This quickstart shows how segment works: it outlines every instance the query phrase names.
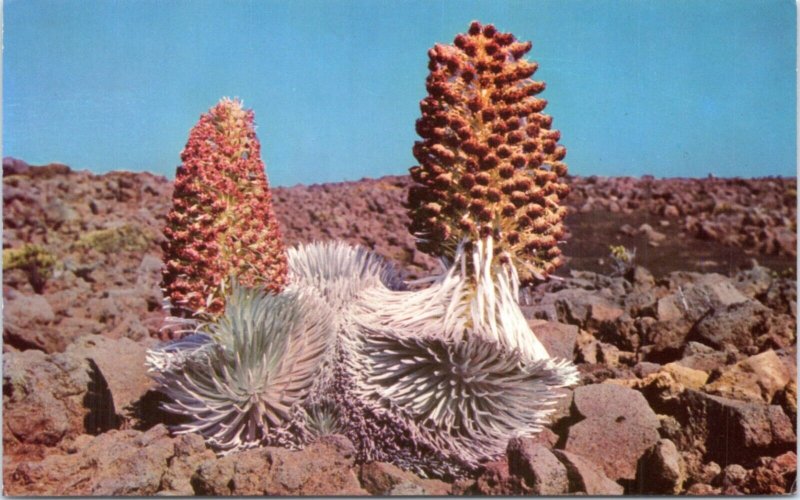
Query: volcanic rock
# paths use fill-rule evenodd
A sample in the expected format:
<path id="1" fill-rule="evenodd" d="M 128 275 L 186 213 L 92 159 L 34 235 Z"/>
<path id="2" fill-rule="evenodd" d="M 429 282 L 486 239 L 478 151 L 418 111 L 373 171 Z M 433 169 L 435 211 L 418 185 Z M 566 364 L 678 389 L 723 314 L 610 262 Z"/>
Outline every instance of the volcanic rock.
<path id="1" fill-rule="evenodd" d="M 692 447 L 698 443 L 704 447 L 708 458 L 724 465 L 735 463 L 746 465 L 747 461 L 762 455 L 774 455 L 794 448 L 796 444 L 796 436 L 791 422 L 780 406 L 734 400 L 687 389 L 681 396 L 682 407 L 686 413 L 681 418 L 686 439 L 684 447 Z M 737 443 L 732 448 L 729 443 Z"/>
<path id="2" fill-rule="evenodd" d="M 87 444 L 72 454 L 53 454 L 38 462 L 22 462 L 13 469 L 5 472 L 6 492 L 13 495 L 87 496 L 91 495 L 112 496 L 149 496 L 166 489 L 175 493 L 190 494 L 191 490 L 187 488 L 193 461 L 213 457 L 213 453 L 205 448 L 198 436 L 185 436 L 172 439 L 163 425 L 159 425 L 144 433 L 132 430 L 114 430 L 87 440 Z"/>
<path id="3" fill-rule="evenodd" d="M 319 441 L 299 451 L 292 451 L 281 448 L 262 448 L 249 450 L 206 461 L 201 464 L 191 481 L 196 494 L 221 496 L 284 495 L 367 495 L 367 491 L 361 488 L 354 467 L 354 455 L 344 452 L 338 443 Z"/>
<path id="4" fill-rule="evenodd" d="M 514 438 L 509 442 L 507 453 L 509 472 L 512 476 L 520 477 L 526 493 L 530 493 L 538 495 L 557 495 L 569 493 L 569 480 L 566 468 L 547 447 L 525 438 Z"/>
<path id="5" fill-rule="evenodd" d="M 562 450 L 553 450 L 556 457 L 566 466 L 570 485 L 569 493 L 584 493 L 588 495 L 622 495 L 624 488 L 618 483 L 608 478 L 603 472 L 603 468 L 595 466 L 592 462 L 577 454 Z"/>
<path id="6" fill-rule="evenodd" d="M 115 340 L 100 336 L 81 337 L 67 348 L 65 355 L 86 359 L 90 365 L 90 369 L 97 372 L 97 376 L 101 377 L 111 397 L 111 403 L 115 412 L 119 418 L 130 417 L 131 406 L 142 398 L 154 385 L 151 378 L 146 375 L 145 364 L 146 350 L 156 343 L 151 340 L 142 343 L 138 343 L 126 338 Z"/>
<path id="7" fill-rule="evenodd" d="M 612 384 L 596 384 L 579 387 L 574 391 L 573 406 L 574 416 L 585 418 L 569 428 L 565 448 L 568 452 L 581 455 L 601 465 L 607 476 L 612 479 L 635 479 L 636 463 L 645 451 L 658 441 L 659 421 L 641 393 L 628 388 Z"/>
<path id="8" fill-rule="evenodd" d="M 91 413 L 85 402 L 92 379 L 88 365 L 84 359 L 63 355 L 48 355 L 36 349 L 20 352 L 8 352 L 3 354 L 3 385 L 4 443 L 27 443 L 54 446 L 63 438 L 86 432 L 86 421 Z"/>
<path id="9" fill-rule="evenodd" d="M 392 464 L 381 462 L 372 462 L 361 466 L 359 475 L 362 487 L 373 495 L 406 495 L 445 496 L 449 494 L 451 489 L 450 485 L 439 480 L 423 479 Z"/>
<path id="10" fill-rule="evenodd" d="M 682 458 L 673 442 L 666 439 L 661 439 L 644 453 L 637 464 L 636 485 L 637 493 L 646 494 L 661 494 L 674 495 L 679 494 L 686 479 L 686 468 Z"/>
<path id="11" fill-rule="evenodd" d="M 573 360 L 579 330 L 577 326 L 550 321 L 533 319 L 528 321 L 528 324 L 536 336 L 544 345 L 551 357 Z"/>
<path id="12" fill-rule="evenodd" d="M 750 471 L 745 482 L 741 487 L 743 494 L 779 494 L 796 493 L 797 457 L 794 452 L 790 451 L 776 457 L 764 457 L 759 460 L 756 468 Z"/>
<path id="13" fill-rule="evenodd" d="M 769 350 L 760 354 L 752 356 L 724 369 L 721 375 L 712 383 L 705 388 L 706 392 L 721 396 L 748 401 L 762 401 L 770 404 L 776 394 L 784 389 L 791 379 L 791 374 L 773 350 Z"/>
<path id="14" fill-rule="evenodd" d="M 717 349 L 721 348 L 727 343 L 742 351 L 753 345 L 759 332 L 764 330 L 764 325 L 770 310 L 758 302 L 753 300 L 742 301 L 724 307 L 716 308 L 708 315 L 703 318 L 695 325 L 690 334 L 690 340 L 699 341 Z"/>

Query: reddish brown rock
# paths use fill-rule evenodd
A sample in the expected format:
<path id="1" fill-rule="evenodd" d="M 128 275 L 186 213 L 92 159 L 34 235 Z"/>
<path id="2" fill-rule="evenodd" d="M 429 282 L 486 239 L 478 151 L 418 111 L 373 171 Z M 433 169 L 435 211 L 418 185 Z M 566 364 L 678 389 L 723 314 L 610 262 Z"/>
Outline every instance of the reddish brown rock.
<path id="1" fill-rule="evenodd" d="M 722 396 L 749 401 L 761 401 L 767 403 L 771 403 L 776 394 L 784 389 L 791 380 L 791 374 L 773 350 L 769 350 L 760 354 L 752 356 L 724 369 L 719 377 L 705 388 L 706 392 Z"/>
<path id="2" fill-rule="evenodd" d="M 636 492 L 643 494 L 657 494 L 676 495 L 681 492 L 686 476 L 686 466 L 674 443 L 666 439 L 661 439 L 643 454 L 637 465 L 636 486 Z"/>
<path id="3" fill-rule="evenodd" d="M 451 485 L 442 481 L 429 479 L 423 479 L 410 472 L 403 470 L 392 464 L 380 462 L 372 462 L 361 466 L 359 471 L 360 485 L 372 495 L 398 495 L 405 491 L 417 490 L 415 494 L 430 496 L 447 496 L 451 490 Z"/>
<path id="4" fill-rule="evenodd" d="M 580 455 L 561 450 L 555 450 L 554 452 L 561 462 L 566 466 L 570 483 L 570 493 L 584 493 L 590 495 L 623 495 L 624 488 L 618 483 L 610 479 L 603 473 L 603 469 Z"/>
<path id="5" fill-rule="evenodd" d="M 569 493 L 569 480 L 566 468 L 547 447 L 524 438 L 515 438 L 509 442 L 507 453 L 509 473 L 520 478 L 526 492 L 538 495 L 557 495 Z"/>
<path id="6" fill-rule="evenodd" d="M 192 483 L 197 494 L 222 496 L 279 495 L 285 496 L 296 495 L 367 495 L 367 491 L 361 488 L 354 465 L 354 458 L 342 450 L 339 444 L 321 441 L 308 446 L 305 450 L 295 451 L 278 448 L 262 448 L 244 451 L 204 462 L 193 476 Z"/>
<path id="7" fill-rule="evenodd" d="M 724 465 L 732 463 L 741 463 L 763 454 L 777 454 L 793 449 L 796 445 L 796 437 L 792 423 L 780 406 L 761 403 L 738 401 L 687 389 L 681 396 L 681 407 L 685 413 L 682 417 L 682 429 L 686 438 L 686 444 L 701 442 L 705 448 L 708 458 Z M 738 444 L 734 447 L 730 446 L 731 441 Z"/>
<path id="8" fill-rule="evenodd" d="M 634 479 L 636 474 L 636 463 L 645 451 L 658 441 L 659 421 L 640 392 L 614 384 L 596 384 L 579 387 L 574 391 L 573 406 L 575 415 L 584 419 L 569 428 L 565 447 L 566 451 L 584 456 L 601 465 L 607 476 L 612 479 Z"/>
<path id="9" fill-rule="evenodd" d="M 165 484 L 172 488 L 181 488 L 176 493 L 189 494 L 188 484 L 192 469 L 190 457 L 213 457 L 213 453 L 194 437 L 170 438 L 164 425 L 159 425 L 144 433 L 132 430 L 108 432 L 93 438 L 84 440 L 85 444 L 72 454 L 53 454 L 38 462 L 23 462 L 8 470 L 4 470 L 6 493 L 13 495 L 86 496 L 92 495 L 109 496 L 149 496 L 165 489 Z M 161 484 L 165 477 L 169 478 L 167 483 Z"/>
<path id="10" fill-rule="evenodd" d="M 795 493 L 797 470 L 797 457 L 794 452 L 790 451 L 773 458 L 767 457 L 760 459 L 757 467 L 750 472 L 742 485 L 742 493 L 749 494 L 772 495 L 779 494 Z"/>
<path id="11" fill-rule="evenodd" d="M 535 319 L 528 321 L 529 326 L 537 337 L 544 345 L 551 357 L 573 360 L 578 334 L 578 327 L 562 323 Z"/>

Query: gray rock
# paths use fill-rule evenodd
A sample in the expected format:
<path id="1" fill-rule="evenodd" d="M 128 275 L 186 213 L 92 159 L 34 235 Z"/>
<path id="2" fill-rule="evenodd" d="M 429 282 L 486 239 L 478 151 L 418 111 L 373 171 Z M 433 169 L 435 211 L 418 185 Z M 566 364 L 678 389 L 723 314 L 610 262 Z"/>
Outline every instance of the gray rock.
<path id="1" fill-rule="evenodd" d="M 737 487 L 742 485 L 747 478 L 748 472 L 745 468 L 738 464 L 733 464 L 726 466 L 713 484 L 717 486 L 721 486 L 722 488 Z"/>
<path id="2" fill-rule="evenodd" d="M 16 346 L 21 349 L 37 349 L 47 352 L 52 352 L 58 349 L 63 344 L 48 327 L 56 318 L 53 310 L 47 299 L 41 295 L 27 295 L 11 290 L 5 294 L 3 314 L 4 343 Z"/>

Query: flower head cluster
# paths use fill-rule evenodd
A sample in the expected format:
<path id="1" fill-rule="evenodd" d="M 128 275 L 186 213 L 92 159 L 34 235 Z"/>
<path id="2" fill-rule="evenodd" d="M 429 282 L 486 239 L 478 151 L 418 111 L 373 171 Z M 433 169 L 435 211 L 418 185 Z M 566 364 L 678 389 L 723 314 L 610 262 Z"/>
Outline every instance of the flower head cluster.
<path id="1" fill-rule="evenodd" d="M 436 45 L 429 52 L 428 96 L 421 101 L 422 117 L 418 120 L 416 129 L 422 140 L 415 143 L 413 153 L 420 164 L 409 170 L 416 184 L 409 192 L 410 229 L 418 238 L 418 249 L 434 255 L 451 258 L 458 243 L 464 239 L 471 241 L 491 236 L 495 240 L 497 260 L 514 262 L 524 283 L 553 272 L 563 262 L 557 243 L 564 236 L 563 220 L 567 210 L 561 203 L 569 188 L 562 181 L 568 170 L 563 161 L 567 150 L 559 144 L 560 132 L 551 128 L 553 118 L 543 113 L 547 101 L 536 96 L 546 88 L 543 82 L 531 80 L 538 65 L 523 58 L 531 47 L 531 42 L 518 42 L 512 34 L 498 32 L 494 26 L 473 22 L 467 33 L 456 36 L 453 45 Z"/>
<path id="2" fill-rule="evenodd" d="M 189 139 L 181 155 L 182 163 L 178 168 L 174 185 L 173 206 L 167 218 L 164 247 L 166 266 L 163 275 L 163 287 L 176 315 L 186 315 L 186 311 L 196 314 L 219 315 L 224 309 L 223 292 L 233 276 L 244 286 L 262 286 L 271 291 L 279 291 L 287 282 L 287 264 L 283 245 L 271 205 L 271 196 L 260 153 L 260 145 L 255 133 L 253 111 L 244 109 L 238 100 L 223 99 L 199 120 L 190 133 Z"/>

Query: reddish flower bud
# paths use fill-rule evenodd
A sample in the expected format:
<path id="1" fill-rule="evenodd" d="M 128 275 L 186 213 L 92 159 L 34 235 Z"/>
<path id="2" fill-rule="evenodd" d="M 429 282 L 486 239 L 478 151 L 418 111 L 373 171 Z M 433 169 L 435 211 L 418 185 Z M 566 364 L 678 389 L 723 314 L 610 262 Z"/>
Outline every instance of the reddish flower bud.
<path id="1" fill-rule="evenodd" d="M 507 163 L 502 163 L 498 169 L 498 173 L 502 179 L 506 179 L 510 178 L 514 175 L 514 171 L 515 171 L 513 166 Z"/>
<path id="2" fill-rule="evenodd" d="M 458 227 L 463 231 L 469 233 L 475 231 L 476 227 L 474 223 L 466 217 L 464 217 L 458 221 Z"/>
<path id="3" fill-rule="evenodd" d="M 452 197 L 452 202 L 455 208 L 462 210 L 467 208 L 469 202 L 467 198 L 463 194 L 457 193 Z"/>
<path id="4" fill-rule="evenodd" d="M 502 215 L 506 217 L 511 217 L 515 215 L 517 211 L 517 207 L 510 203 L 508 203 L 503 206 L 501 210 Z"/>
<path id="5" fill-rule="evenodd" d="M 487 186 L 490 184 L 491 180 L 491 176 L 486 172 L 479 172 L 475 177 L 475 181 L 479 184 L 483 186 Z"/>
<path id="6" fill-rule="evenodd" d="M 460 186 L 465 189 L 470 189 L 475 185 L 476 181 L 475 177 L 471 174 L 464 174 L 459 181 Z"/>
<path id="7" fill-rule="evenodd" d="M 515 191 L 511 193 L 511 201 L 516 207 L 520 207 L 527 203 L 528 198 L 526 193 L 519 191 Z"/>
<path id="8" fill-rule="evenodd" d="M 478 21 L 474 21 L 470 24 L 469 28 L 468 33 L 473 36 L 478 35 L 481 31 L 481 25 Z"/>
<path id="9" fill-rule="evenodd" d="M 487 143 L 490 147 L 495 148 L 499 146 L 504 143 L 505 139 L 502 135 L 496 134 L 494 134 L 487 138 Z"/>
<path id="10" fill-rule="evenodd" d="M 471 188 L 469 192 L 472 197 L 477 199 L 485 197 L 487 193 L 487 189 L 485 186 L 477 185 Z"/>
<path id="11" fill-rule="evenodd" d="M 520 142 L 524 139 L 524 137 L 523 133 L 517 130 L 517 131 L 510 132 L 507 136 L 507 142 L 510 144 L 516 144 Z"/>

